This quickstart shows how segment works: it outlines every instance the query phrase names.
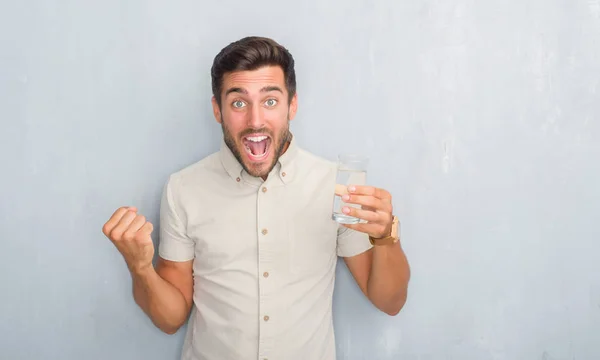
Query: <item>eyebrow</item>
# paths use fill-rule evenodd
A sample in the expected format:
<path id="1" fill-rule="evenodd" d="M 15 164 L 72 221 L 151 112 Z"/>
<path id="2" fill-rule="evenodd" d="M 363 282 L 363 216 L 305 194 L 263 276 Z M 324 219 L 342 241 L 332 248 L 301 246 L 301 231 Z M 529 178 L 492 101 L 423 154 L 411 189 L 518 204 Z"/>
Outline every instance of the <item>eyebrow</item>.
<path id="1" fill-rule="evenodd" d="M 248 94 L 247 90 L 244 89 L 239 87 L 235 87 L 228 89 L 225 94 L 225 96 L 226 96 L 231 93 L 235 93 Z M 282 89 L 278 86 L 265 86 L 259 91 L 263 92 L 280 91 L 283 95 L 283 93 Z"/>
<path id="2" fill-rule="evenodd" d="M 283 92 L 281 88 L 277 86 L 266 86 L 261 89 L 261 92 L 266 92 L 277 91 L 282 93 L 283 95 Z"/>

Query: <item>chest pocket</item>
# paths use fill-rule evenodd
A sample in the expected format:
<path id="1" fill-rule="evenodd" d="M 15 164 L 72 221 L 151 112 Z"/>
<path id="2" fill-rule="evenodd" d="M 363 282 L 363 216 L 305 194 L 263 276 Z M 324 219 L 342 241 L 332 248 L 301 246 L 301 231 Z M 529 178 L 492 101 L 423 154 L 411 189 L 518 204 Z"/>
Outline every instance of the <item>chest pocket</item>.
<path id="1" fill-rule="evenodd" d="M 321 273 L 330 269 L 336 263 L 337 224 L 328 218 L 328 212 L 318 211 L 314 213 L 295 217 L 289 220 L 290 256 L 290 269 L 292 273 L 299 274 Z"/>
<path id="2" fill-rule="evenodd" d="M 256 262 L 256 241 L 251 241 L 255 233 L 255 223 L 250 219 L 242 217 L 234 212 L 219 212 L 200 225 L 194 227 L 190 232 L 196 241 L 197 268 L 200 273 L 204 275 L 215 272 L 225 270 L 241 270 L 246 271 L 248 262 Z"/>

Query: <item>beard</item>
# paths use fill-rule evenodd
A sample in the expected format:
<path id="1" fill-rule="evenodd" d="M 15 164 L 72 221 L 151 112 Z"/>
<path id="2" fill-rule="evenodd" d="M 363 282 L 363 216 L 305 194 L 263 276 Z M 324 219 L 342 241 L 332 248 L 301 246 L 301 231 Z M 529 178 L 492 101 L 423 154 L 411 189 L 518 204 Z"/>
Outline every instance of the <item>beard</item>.
<path id="1" fill-rule="evenodd" d="M 276 165 L 280 157 L 287 142 L 291 140 L 291 134 L 289 130 L 289 118 L 285 127 L 280 130 L 276 136 L 269 130 L 262 128 L 257 129 L 251 128 L 246 129 L 240 133 L 240 143 L 239 147 L 233 135 L 225 125 L 225 124 L 221 116 L 221 125 L 225 143 L 246 172 L 252 176 L 257 177 L 266 177 Z M 273 159 L 269 165 L 261 164 L 253 166 L 246 163 L 242 154 L 244 146 L 241 139 L 245 136 L 253 133 L 260 133 L 269 135 L 271 138 L 271 145 L 273 153 Z"/>

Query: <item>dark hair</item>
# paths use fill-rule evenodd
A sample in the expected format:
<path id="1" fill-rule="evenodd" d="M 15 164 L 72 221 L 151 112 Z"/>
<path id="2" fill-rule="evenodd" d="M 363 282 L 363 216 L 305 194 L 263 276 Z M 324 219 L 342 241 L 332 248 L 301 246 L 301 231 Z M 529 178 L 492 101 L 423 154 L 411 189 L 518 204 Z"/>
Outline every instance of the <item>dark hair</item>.
<path id="1" fill-rule="evenodd" d="M 237 71 L 252 71 L 264 66 L 272 65 L 281 67 L 284 73 L 285 83 L 288 94 L 288 101 L 290 101 L 296 92 L 296 80 L 294 66 L 294 59 L 287 49 L 271 39 L 263 37 L 249 36 L 236 41 L 223 48 L 215 57 L 211 68 L 212 90 L 218 105 L 221 106 L 221 95 L 223 83 L 223 78 L 226 73 Z"/>

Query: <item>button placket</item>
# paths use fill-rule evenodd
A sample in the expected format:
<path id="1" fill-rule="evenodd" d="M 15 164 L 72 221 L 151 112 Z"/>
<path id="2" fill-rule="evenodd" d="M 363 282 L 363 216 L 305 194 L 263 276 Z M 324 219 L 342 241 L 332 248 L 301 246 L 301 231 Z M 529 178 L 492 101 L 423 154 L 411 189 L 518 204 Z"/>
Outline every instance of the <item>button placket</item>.
<path id="1" fill-rule="evenodd" d="M 258 199 L 258 216 L 257 220 L 258 228 L 258 240 L 259 244 L 258 248 L 259 274 L 258 284 L 259 288 L 259 314 L 260 318 L 259 343 L 259 359 L 269 358 L 270 353 L 273 349 L 273 326 L 271 317 L 273 309 L 270 305 L 272 300 L 271 296 L 274 284 L 271 276 L 274 246 L 272 236 L 274 228 L 271 228 L 273 205 L 269 200 L 270 196 L 269 186 L 264 183 L 257 189 Z"/>

